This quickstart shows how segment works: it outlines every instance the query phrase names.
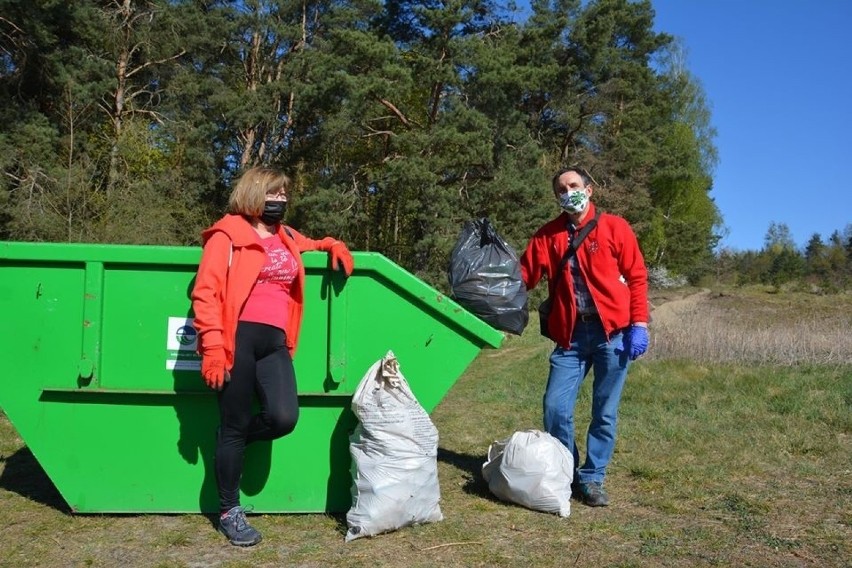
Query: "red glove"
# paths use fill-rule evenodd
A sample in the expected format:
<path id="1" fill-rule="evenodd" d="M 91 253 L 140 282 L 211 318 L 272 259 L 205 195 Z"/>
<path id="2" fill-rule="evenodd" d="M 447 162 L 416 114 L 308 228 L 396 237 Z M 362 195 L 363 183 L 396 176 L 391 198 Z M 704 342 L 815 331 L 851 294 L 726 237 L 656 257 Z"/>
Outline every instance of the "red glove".
<path id="1" fill-rule="evenodd" d="M 330 260 L 332 269 L 335 270 L 339 268 L 342 269 L 347 277 L 351 275 L 354 265 L 354 261 L 352 256 L 346 245 L 341 241 L 337 241 L 330 247 L 329 252 Z"/>
<path id="2" fill-rule="evenodd" d="M 211 389 L 217 390 L 221 390 L 225 381 L 230 381 L 230 376 L 225 367 L 226 360 L 224 348 L 220 346 L 204 349 L 202 353 L 202 358 L 201 373 L 204 380 Z"/>

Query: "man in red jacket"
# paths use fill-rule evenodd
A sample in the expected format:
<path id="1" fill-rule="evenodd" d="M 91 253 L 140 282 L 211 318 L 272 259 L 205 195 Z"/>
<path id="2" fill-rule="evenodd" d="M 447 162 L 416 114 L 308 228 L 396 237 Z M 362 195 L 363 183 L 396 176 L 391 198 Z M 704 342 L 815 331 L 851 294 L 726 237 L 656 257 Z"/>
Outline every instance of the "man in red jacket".
<path id="1" fill-rule="evenodd" d="M 543 278 L 547 277 L 552 307 L 546 328 L 556 344 L 550 358 L 550 369 L 543 404 L 545 430 L 558 439 L 572 452 L 576 469 L 572 489 L 588 506 L 607 506 L 609 499 L 603 485 L 607 467 L 615 447 L 618 407 L 629 364 L 647 350 L 649 340 L 647 326 L 649 320 L 647 271 L 635 234 L 626 220 L 616 215 L 598 212 L 589 199 L 594 191 L 591 178 L 583 168 L 573 167 L 558 171 L 552 181 L 554 195 L 564 212 L 534 233 L 521 259 L 522 278 L 529 291 Z M 586 458 L 581 466 L 574 436 L 574 407 L 581 384 L 590 369 L 594 370 L 591 421 L 587 432 Z M 570 245 L 575 249 L 557 279 L 560 262 Z M 582 241 L 577 236 L 591 223 L 595 223 Z"/>

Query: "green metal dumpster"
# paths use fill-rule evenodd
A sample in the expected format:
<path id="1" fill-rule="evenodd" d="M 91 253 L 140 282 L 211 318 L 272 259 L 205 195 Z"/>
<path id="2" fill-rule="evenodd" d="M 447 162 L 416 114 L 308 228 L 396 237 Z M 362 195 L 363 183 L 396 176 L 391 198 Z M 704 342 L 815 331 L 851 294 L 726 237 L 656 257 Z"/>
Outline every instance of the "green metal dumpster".
<path id="1" fill-rule="evenodd" d="M 217 414 L 215 395 L 201 381 L 189 296 L 200 256 L 200 248 L 3 242 L 0 248 L 0 339 L 5 367 L 0 388 L 0 406 L 72 510 L 81 513 L 132 512 L 213 512 L 218 507 L 212 458 Z M 351 396 L 368 367 L 392 349 L 417 398 L 430 413 L 483 347 L 498 347 L 504 336 L 446 297 L 378 253 L 355 253 L 356 270 L 349 279 L 328 270 L 326 253 L 304 254 L 307 277 L 305 315 L 295 363 L 301 412 L 296 431 L 279 441 L 254 444 L 248 448 L 241 488 L 244 503 L 253 505 L 256 512 L 331 512 L 348 510 L 351 500 L 348 437 L 356 422 L 350 410 Z"/>

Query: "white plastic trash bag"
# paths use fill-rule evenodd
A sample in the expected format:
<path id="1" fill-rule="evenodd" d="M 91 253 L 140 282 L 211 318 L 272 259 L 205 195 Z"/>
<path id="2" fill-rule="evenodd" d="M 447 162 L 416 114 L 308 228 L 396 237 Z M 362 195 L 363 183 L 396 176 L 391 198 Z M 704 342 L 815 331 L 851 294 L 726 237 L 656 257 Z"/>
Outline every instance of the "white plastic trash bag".
<path id="1" fill-rule="evenodd" d="M 483 476 L 493 494 L 502 500 L 518 504 L 534 510 L 557 514 L 561 517 L 568 517 L 570 513 L 571 486 L 574 468 L 573 458 L 563 444 L 547 432 L 532 429 L 516 432 L 504 440 L 496 441 L 489 447 L 487 460 L 482 467 Z"/>
<path id="2" fill-rule="evenodd" d="M 437 470 L 438 433 L 429 416 L 416 399 L 399 369 L 399 364 L 392 351 L 388 351 L 387 355 L 372 366 L 362 379 L 352 399 L 352 410 L 360 422 L 350 437 L 350 451 L 352 458 L 352 505 L 347 514 L 348 531 L 345 538 L 346 542 L 365 536 L 370 536 L 415 524 L 439 521 L 443 519 L 439 504 L 440 494 Z"/>

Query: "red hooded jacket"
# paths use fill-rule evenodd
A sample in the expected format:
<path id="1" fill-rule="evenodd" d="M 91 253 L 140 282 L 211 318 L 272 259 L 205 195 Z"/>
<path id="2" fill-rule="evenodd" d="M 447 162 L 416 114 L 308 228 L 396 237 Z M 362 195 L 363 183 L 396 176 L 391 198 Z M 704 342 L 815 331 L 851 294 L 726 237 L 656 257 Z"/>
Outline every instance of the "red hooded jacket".
<path id="1" fill-rule="evenodd" d="M 575 254 L 608 337 L 632 323 L 649 321 L 649 315 L 647 270 L 635 234 L 626 220 L 613 214 L 602 213 L 595 228 L 586 237 Z M 577 311 L 570 263 L 566 263 L 557 291 L 553 289 L 555 273 L 569 244 L 568 229 L 570 219 L 567 213 L 563 213 L 539 229 L 533 236 L 520 260 L 523 280 L 528 290 L 532 290 L 542 277 L 547 277 L 552 308 L 548 324 L 551 336 L 560 347 L 570 348 Z M 595 205 L 590 203 L 588 211 L 578 230 L 592 220 L 596 213 Z"/>
<path id="2" fill-rule="evenodd" d="M 226 358 L 226 370 L 233 368 L 235 338 L 238 319 L 243 306 L 251 291 L 266 260 L 266 254 L 249 222 L 243 216 L 228 214 L 202 233 L 203 251 L 191 297 L 195 316 L 194 325 L 199 334 L 199 351 L 214 347 L 224 347 Z M 286 343 L 292 357 L 295 353 L 303 315 L 305 271 L 300 252 L 318 250 L 328 251 L 338 241 L 330 237 L 319 240 L 309 239 L 291 228 L 286 231 L 280 226 L 277 235 L 296 260 L 299 270 L 291 288 L 291 300 L 287 317 Z"/>

